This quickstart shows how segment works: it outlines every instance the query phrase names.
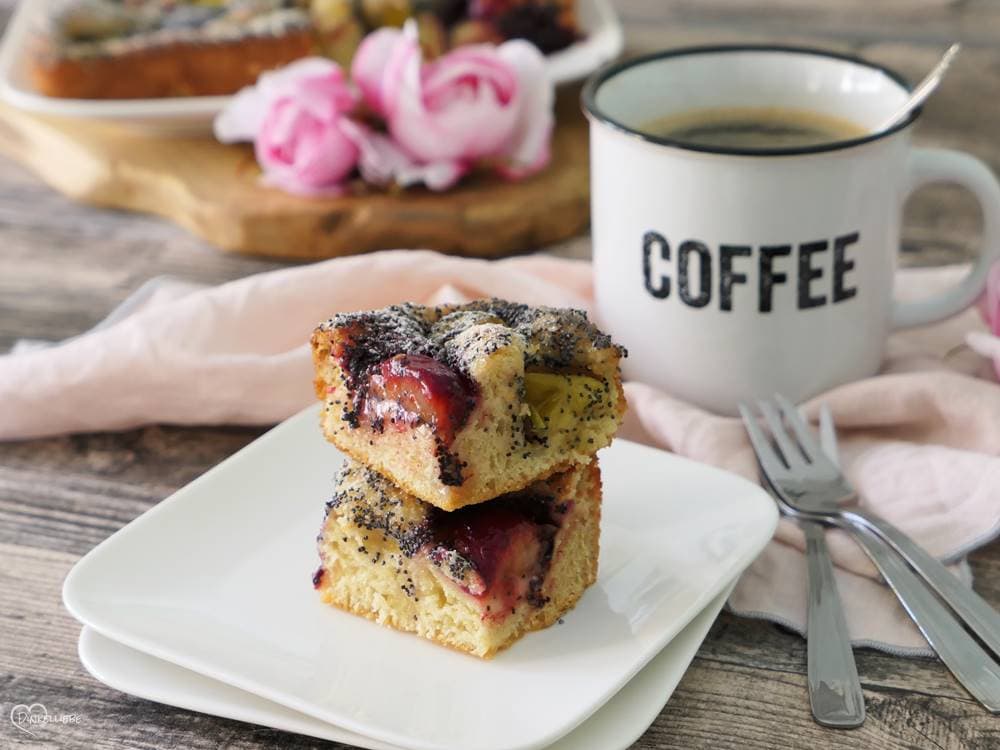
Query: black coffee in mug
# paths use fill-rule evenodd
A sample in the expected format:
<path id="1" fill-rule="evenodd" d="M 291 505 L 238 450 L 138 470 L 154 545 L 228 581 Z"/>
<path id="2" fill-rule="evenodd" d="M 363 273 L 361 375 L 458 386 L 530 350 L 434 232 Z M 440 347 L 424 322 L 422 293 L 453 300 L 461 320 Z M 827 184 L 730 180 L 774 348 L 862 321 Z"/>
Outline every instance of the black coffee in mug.
<path id="1" fill-rule="evenodd" d="M 643 124 L 641 129 L 651 135 L 703 147 L 716 147 L 746 149 L 772 149 L 793 148 L 853 139 L 865 135 L 865 129 L 848 119 L 808 110 L 779 107 L 720 107 L 707 109 L 691 110 L 655 119 Z"/>

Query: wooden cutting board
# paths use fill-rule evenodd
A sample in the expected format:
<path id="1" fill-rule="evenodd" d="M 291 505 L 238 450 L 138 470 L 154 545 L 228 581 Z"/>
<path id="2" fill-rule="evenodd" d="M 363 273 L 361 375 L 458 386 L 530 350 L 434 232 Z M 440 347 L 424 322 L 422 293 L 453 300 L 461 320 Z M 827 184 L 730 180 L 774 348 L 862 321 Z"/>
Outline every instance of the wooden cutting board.
<path id="1" fill-rule="evenodd" d="M 249 146 L 224 146 L 209 138 L 182 138 L 152 135 L 101 122 L 34 115 L 0 104 L 0 151 L 23 164 L 52 187 L 72 198 L 96 205 L 153 213 L 168 218 L 224 250 L 291 259 L 319 259 L 388 248 L 417 247 L 470 256 L 491 257 L 529 250 L 574 236 L 586 228 L 589 218 L 588 136 L 586 122 L 580 111 L 578 86 L 559 91 L 552 163 L 543 173 L 517 184 L 486 175 L 474 175 L 450 191 L 436 194 L 420 188 L 397 192 L 314 199 L 292 196 L 258 185 L 259 172 Z"/>

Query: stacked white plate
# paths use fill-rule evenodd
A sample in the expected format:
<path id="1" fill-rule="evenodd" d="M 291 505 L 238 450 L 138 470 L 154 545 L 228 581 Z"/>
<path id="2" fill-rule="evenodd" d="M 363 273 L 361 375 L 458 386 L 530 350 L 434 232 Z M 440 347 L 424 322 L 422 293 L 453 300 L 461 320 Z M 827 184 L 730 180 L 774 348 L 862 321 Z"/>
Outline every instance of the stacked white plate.
<path id="1" fill-rule="evenodd" d="M 599 579 L 560 624 L 527 636 L 491 661 L 478 660 L 321 604 L 310 583 L 318 561 L 314 542 L 342 455 L 321 437 L 317 408 L 311 408 L 279 426 L 125 527 L 85 556 L 65 579 L 64 600 L 69 611 L 85 625 L 80 641 L 81 660 L 95 677 L 118 689 L 159 702 L 369 748 L 411 748 L 415 750 L 525 750 L 544 747 L 599 748 L 628 747 L 657 716 L 691 660 L 735 580 L 771 537 L 778 519 L 774 503 L 761 488 L 736 476 L 620 439 L 600 453 L 604 489 Z"/>

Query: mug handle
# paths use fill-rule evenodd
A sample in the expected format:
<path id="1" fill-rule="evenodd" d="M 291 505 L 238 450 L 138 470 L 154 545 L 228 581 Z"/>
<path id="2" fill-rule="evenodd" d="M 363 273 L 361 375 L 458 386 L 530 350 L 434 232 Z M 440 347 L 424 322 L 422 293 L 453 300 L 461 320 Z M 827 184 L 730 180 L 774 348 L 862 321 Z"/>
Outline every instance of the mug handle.
<path id="1" fill-rule="evenodd" d="M 982 161 L 962 152 L 943 149 L 916 149 L 910 154 L 908 168 L 909 176 L 904 198 L 926 184 L 938 182 L 954 183 L 966 188 L 974 194 L 981 207 L 983 222 L 982 248 L 970 272 L 953 288 L 929 299 L 910 302 L 895 302 L 893 307 L 892 328 L 904 328 L 931 323 L 953 316 L 970 306 L 984 290 L 990 265 L 1000 256 L 1000 184 L 989 168 Z"/>

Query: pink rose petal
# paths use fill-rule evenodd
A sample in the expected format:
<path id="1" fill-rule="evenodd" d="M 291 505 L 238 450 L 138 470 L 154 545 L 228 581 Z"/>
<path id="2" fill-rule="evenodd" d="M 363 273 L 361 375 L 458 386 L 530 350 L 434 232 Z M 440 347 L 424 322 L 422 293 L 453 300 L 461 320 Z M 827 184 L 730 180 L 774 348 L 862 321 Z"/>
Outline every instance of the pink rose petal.
<path id="1" fill-rule="evenodd" d="M 382 99 L 382 88 L 383 76 L 390 57 L 402 38 L 402 32 L 394 28 L 380 28 L 367 35 L 354 55 L 351 66 L 351 77 L 359 89 L 365 104 L 377 114 L 384 114 Z"/>
<path id="2" fill-rule="evenodd" d="M 345 130 L 346 116 L 356 104 L 357 96 L 337 64 L 322 58 L 305 58 L 278 70 L 263 74 L 255 86 L 242 90 L 215 120 L 215 133 L 221 141 L 252 140 L 265 183 L 296 194 L 309 195 L 332 194 L 340 191 L 340 184 L 354 171 L 359 155 L 358 146 Z"/>
<path id="3" fill-rule="evenodd" d="M 979 308 L 983 318 L 994 334 L 1000 335 L 1000 261 L 993 263 L 988 273 L 985 293 L 979 302 Z"/>
<path id="4" fill-rule="evenodd" d="M 506 154 L 509 161 L 497 168 L 505 176 L 512 179 L 520 179 L 543 169 L 549 163 L 551 138 L 554 127 L 554 89 L 547 76 L 544 58 L 538 49 L 526 42 L 514 39 L 499 46 L 498 54 L 512 66 L 520 83 L 520 99 L 517 121 Z"/>
<path id="5" fill-rule="evenodd" d="M 414 24 L 408 23 L 396 41 L 383 70 L 379 98 L 390 132 L 397 143 L 414 160 L 420 163 L 465 163 L 505 153 L 518 118 L 518 81 L 515 70 L 489 45 L 460 48 L 428 64 L 423 64 Z"/>
<path id="6" fill-rule="evenodd" d="M 387 135 L 375 132 L 353 122 L 348 132 L 354 140 L 360 151 L 358 166 L 364 181 L 378 185 L 397 184 L 404 187 L 422 183 L 431 190 L 439 191 L 452 187 L 468 170 L 468 165 L 455 161 L 443 161 L 420 164 L 415 161 Z"/>
<path id="7" fill-rule="evenodd" d="M 217 139 L 225 143 L 254 140 L 268 111 L 278 99 L 303 94 L 303 99 L 327 110 L 347 111 L 355 105 L 357 98 L 346 82 L 341 68 L 330 60 L 315 57 L 298 60 L 281 69 L 263 73 L 256 84 L 242 89 L 234 95 L 225 109 L 215 118 L 214 131 Z"/>
<path id="8" fill-rule="evenodd" d="M 251 86 L 242 89 L 233 96 L 227 106 L 214 120 L 213 127 L 215 138 L 223 143 L 245 142 L 254 140 L 266 113 L 264 101 L 255 87 Z"/>

